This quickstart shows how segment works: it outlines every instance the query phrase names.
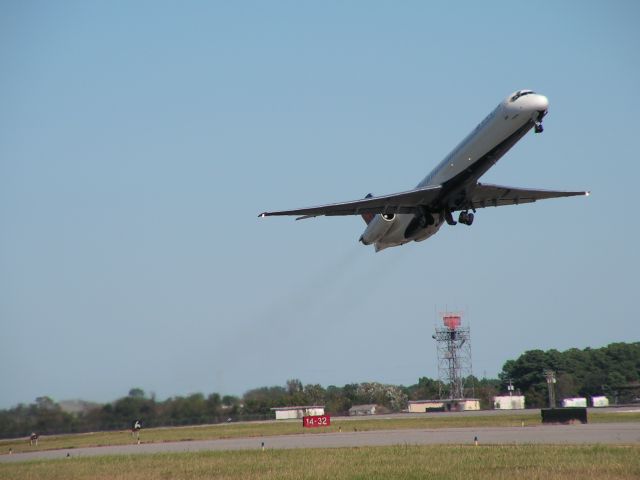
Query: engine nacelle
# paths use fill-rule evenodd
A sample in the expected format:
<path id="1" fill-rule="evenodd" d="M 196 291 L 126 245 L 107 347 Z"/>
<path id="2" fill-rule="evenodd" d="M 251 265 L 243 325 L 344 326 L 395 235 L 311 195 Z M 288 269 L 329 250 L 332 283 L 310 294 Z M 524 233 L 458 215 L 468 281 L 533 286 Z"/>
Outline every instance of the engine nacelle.
<path id="1" fill-rule="evenodd" d="M 369 224 L 360 238 L 360 241 L 365 245 L 370 245 L 381 239 L 392 227 L 396 218 L 396 214 L 378 214 Z"/>

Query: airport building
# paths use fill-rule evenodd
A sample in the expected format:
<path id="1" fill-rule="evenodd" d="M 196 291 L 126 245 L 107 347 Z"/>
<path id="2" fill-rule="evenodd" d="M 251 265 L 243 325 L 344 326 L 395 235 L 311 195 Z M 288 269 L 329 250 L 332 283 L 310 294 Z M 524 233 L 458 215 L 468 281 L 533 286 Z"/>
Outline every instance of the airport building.
<path id="1" fill-rule="evenodd" d="M 377 406 L 376 404 L 366 404 L 364 405 L 356 405 L 352 406 L 349 410 L 349 416 L 354 416 L 375 415 Z"/>
<path id="2" fill-rule="evenodd" d="M 470 398 L 466 399 L 452 399 L 426 400 L 408 401 L 408 411 L 411 413 L 439 412 L 455 412 L 476 410 L 480 410 L 480 403 L 479 399 Z"/>
<path id="3" fill-rule="evenodd" d="M 525 397 L 522 395 L 506 395 L 504 396 L 497 396 L 493 397 L 493 408 L 497 410 L 508 410 L 525 409 Z"/>
<path id="4" fill-rule="evenodd" d="M 275 420 L 296 419 L 301 419 L 305 416 L 317 416 L 325 414 L 325 406 L 313 405 L 315 406 L 301 406 L 281 407 L 271 408 L 271 410 L 275 412 Z"/>

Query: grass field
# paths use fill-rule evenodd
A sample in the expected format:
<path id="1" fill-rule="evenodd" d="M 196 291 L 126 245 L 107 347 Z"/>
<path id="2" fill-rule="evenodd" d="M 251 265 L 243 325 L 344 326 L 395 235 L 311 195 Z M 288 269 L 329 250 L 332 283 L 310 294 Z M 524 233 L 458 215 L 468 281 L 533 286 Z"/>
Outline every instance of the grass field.
<path id="1" fill-rule="evenodd" d="M 390 418 L 349 420 L 333 419 L 331 427 L 316 429 L 303 429 L 300 421 L 258 422 L 213 425 L 194 427 L 186 427 L 143 429 L 140 436 L 141 443 L 148 443 L 231 438 L 330 432 L 345 431 L 363 431 L 401 429 L 423 429 L 469 427 L 514 427 L 540 425 L 540 414 L 526 411 L 506 415 L 448 416 L 399 416 Z M 0 454 L 7 454 L 11 448 L 15 453 L 29 451 L 59 449 L 70 449 L 82 447 L 131 444 L 137 442 L 128 431 L 117 431 L 80 434 L 48 436 L 41 437 L 38 446 L 30 446 L 26 439 L 0 440 Z M 613 422 L 640 422 L 640 413 L 596 412 L 588 414 L 590 423 Z"/>
<path id="2" fill-rule="evenodd" d="M 547 479 L 640 479 L 640 447 L 602 446 L 551 446 L 527 445 L 522 446 L 405 446 L 356 448 L 213 452 L 94 457 L 39 461 L 0 465 L 0 478 L 6 480 L 17 479 L 24 480 L 45 478 L 53 480 L 112 479 L 262 479 L 299 479 L 303 478 L 358 479 Z"/>

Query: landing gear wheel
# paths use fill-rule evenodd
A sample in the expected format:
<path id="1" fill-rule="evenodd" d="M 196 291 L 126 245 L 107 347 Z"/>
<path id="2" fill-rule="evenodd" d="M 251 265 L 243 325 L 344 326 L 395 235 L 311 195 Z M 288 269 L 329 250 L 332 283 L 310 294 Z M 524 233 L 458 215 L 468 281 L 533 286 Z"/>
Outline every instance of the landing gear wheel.
<path id="1" fill-rule="evenodd" d="M 542 123 L 536 123 L 534 129 L 535 133 L 542 133 L 544 129 Z"/>
<path id="2" fill-rule="evenodd" d="M 464 224 L 470 226 L 473 222 L 474 218 L 474 214 L 466 211 L 462 211 L 459 215 L 459 223 Z"/>

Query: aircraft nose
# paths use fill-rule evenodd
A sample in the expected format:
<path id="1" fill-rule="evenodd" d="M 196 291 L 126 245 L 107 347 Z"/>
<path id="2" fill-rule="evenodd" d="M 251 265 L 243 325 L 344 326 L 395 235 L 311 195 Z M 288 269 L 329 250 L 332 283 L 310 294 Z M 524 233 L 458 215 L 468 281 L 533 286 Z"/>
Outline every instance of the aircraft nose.
<path id="1" fill-rule="evenodd" d="M 532 96 L 531 100 L 533 104 L 532 106 L 536 111 L 541 112 L 546 112 L 548 108 L 549 104 L 547 97 L 543 95 L 535 94 L 537 95 Z"/>

